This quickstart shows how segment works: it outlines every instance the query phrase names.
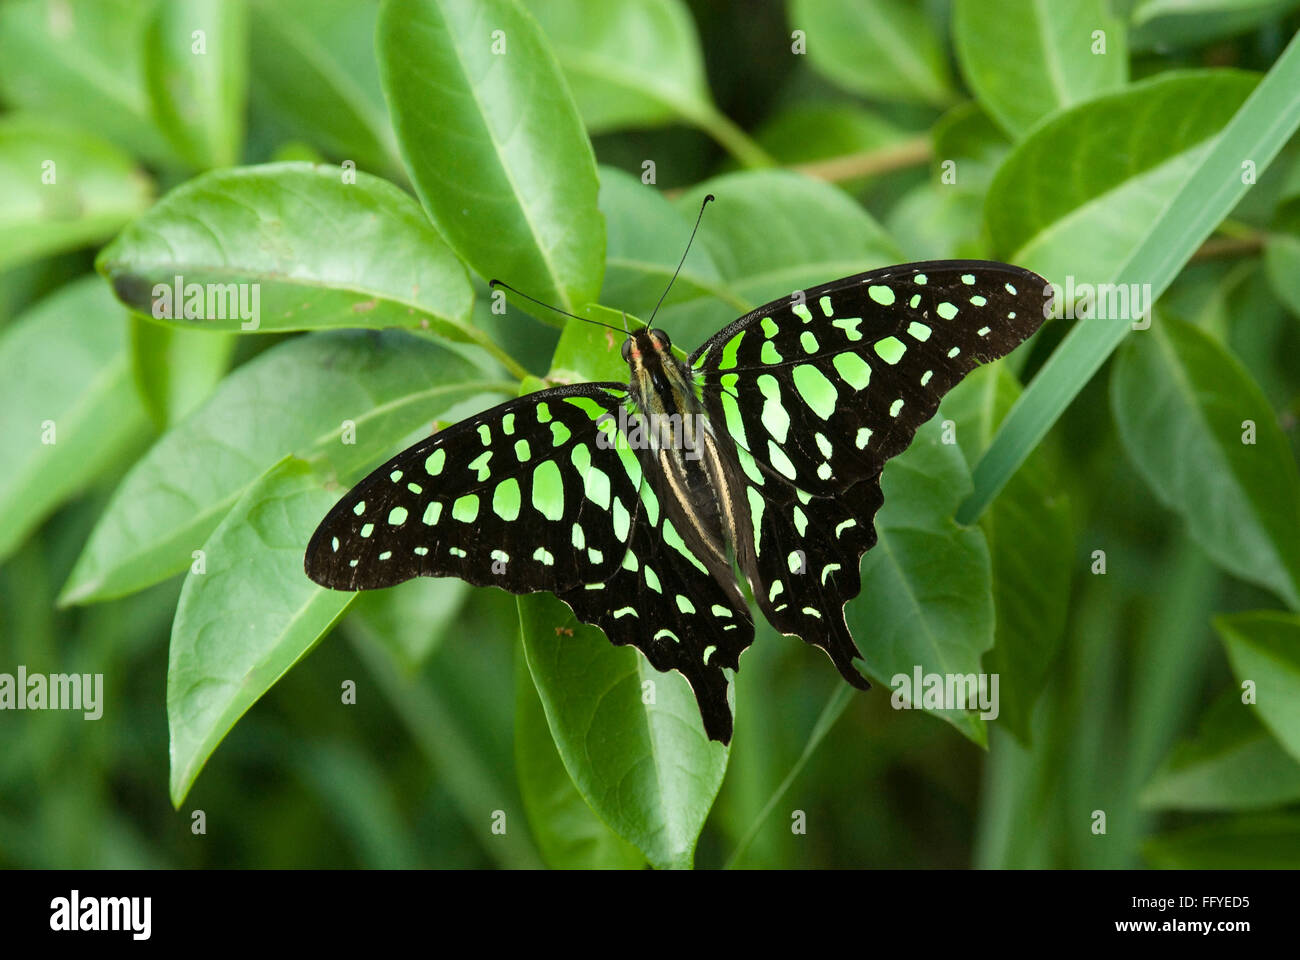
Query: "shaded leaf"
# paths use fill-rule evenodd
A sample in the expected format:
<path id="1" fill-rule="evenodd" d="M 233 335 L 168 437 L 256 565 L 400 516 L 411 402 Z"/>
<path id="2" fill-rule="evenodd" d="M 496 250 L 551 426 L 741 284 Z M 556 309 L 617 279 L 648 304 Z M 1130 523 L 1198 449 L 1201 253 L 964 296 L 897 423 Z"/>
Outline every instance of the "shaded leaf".
<path id="1" fill-rule="evenodd" d="M 1249 683 L 1256 699 L 1259 718 L 1294 759 L 1300 759 L 1300 615 L 1271 611 L 1259 611 L 1215 618 L 1214 624 L 1223 642 L 1235 676 L 1243 686 Z"/>
<path id="2" fill-rule="evenodd" d="M 1300 860 L 1300 815 L 1273 814 L 1221 820 L 1153 837 L 1143 845 L 1144 856 L 1153 867 L 1164 869 L 1236 870 L 1241 869 L 1293 869 Z"/>
<path id="3" fill-rule="evenodd" d="M 156 425 L 161 428 L 175 424 L 206 399 L 227 371 L 237 342 L 235 335 L 188 330 L 154 323 L 137 315 L 129 315 L 133 377 Z"/>

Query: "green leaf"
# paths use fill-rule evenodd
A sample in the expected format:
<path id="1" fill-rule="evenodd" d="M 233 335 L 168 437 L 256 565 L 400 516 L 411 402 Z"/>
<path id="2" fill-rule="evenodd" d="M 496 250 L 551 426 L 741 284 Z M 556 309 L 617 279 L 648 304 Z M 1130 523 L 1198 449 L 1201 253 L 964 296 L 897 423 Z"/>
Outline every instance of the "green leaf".
<path id="1" fill-rule="evenodd" d="M 387 589 L 360 592 L 348 622 L 360 621 L 406 672 L 413 673 L 442 645 L 448 629 L 456 620 L 472 588 L 467 582 L 452 577 L 414 579 Z"/>
<path id="2" fill-rule="evenodd" d="M 827 183 L 785 171 L 746 171 L 717 177 L 698 185 L 678 200 L 678 208 L 693 220 L 706 194 L 712 193 L 716 199 L 704 214 L 695 243 L 707 247 L 729 293 L 726 306 L 719 306 L 712 298 L 687 301 L 661 313 L 662 325 L 684 345 L 694 346 L 743 312 L 806 287 L 902 260 L 898 247 L 873 218 L 843 192 Z M 815 213 L 815 228 L 808 220 Z"/>
<path id="3" fill-rule="evenodd" d="M 941 442 L 941 424 L 934 419 L 921 428 L 909 449 L 886 465 L 883 474 L 884 505 L 876 517 L 877 545 L 867 553 L 862 565 L 862 593 L 846 605 L 846 620 L 862 651 L 867 673 L 885 688 L 879 695 L 900 697 L 898 677 L 906 677 L 910 688 L 917 667 L 924 674 L 960 675 L 981 673 L 980 657 L 994 644 L 994 617 L 990 557 L 983 533 L 977 528 L 963 528 L 952 520 L 954 509 L 969 487 L 969 475 L 959 447 Z M 987 745 L 987 730 L 976 710 L 931 710 L 979 745 Z M 920 706 L 921 691 L 902 692 L 900 701 Z"/>
<path id="4" fill-rule="evenodd" d="M 12 107 L 70 127 L 91 130 L 125 150 L 161 165 L 173 165 L 179 160 L 153 118 L 144 76 L 149 53 L 144 39 L 155 0 L 6 0 L 0 7 L 0 99 Z"/>
<path id="5" fill-rule="evenodd" d="M 1132 30 L 1132 44 L 1135 49 L 1151 49 L 1163 51 L 1178 47 L 1199 46 L 1211 41 L 1244 33 L 1273 20 L 1280 20 L 1286 13 L 1300 5 L 1299 0 L 1137 0 L 1130 15 Z"/>
<path id="6" fill-rule="evenodd" d="M 327 477 L 302 460 L 288 456 L 251 485 L 203 545 L 203 572 L 192 569 L 183 586 L 172 631 L 167 686 L 171 768 L 170 791 L 173 806 L 180 806 L 211 754 L 240 717 L 321 639 L 356 595 L 326 590 L 313 584 L 303 573 L 303 548 L 316 526 L 338 497 L 326 487 Z"/>
<path id="7" fill-rule="evenodd" d="M 1175 810 L 1247 810 L 1279 805 L 1300 800 L 1300 764 L 1280 747 L 1255 717 L 1256 706 L 1243 704 L 1240 692 L 1230 689 L 1205 714 L 1194 737 L 1180 743 L 1156 772 L 1141 794 L 1141 803 L 1148 808 Z"/>
<path id="8" fill-rule="evenodd" d="M 587 0 L 530 0 L 525 4 L 542 28 L 560 64 L 588 130 L 595 133 L 626 127 L 648 127 L 683 121 L 703 123 L 714 110 L 705 74 L 703 60 L 691 15 L 681 0 L 623 0 L 619 4 L 592 3 Z"/>
<path id="9" fill-rule="evenodd" d="M 515 750 L 516 772 L 530 828 L 547 865 L 556 869 L 620 868 L 637 869 L 645 865 L 643 854 L 612 831 L 595 815 L 575 786 L 564 766 L 553 742 L 542 705 L 521 652 L 518 659 L 515 680 Z"/>
<path id="10" fill-rule="evenodd" d="M 1300 480 L 1288 443 L 1265 397 L 1236 359 L 1205 333 L 1174 320 L 1160 317 L 1148 330 L 1131 337 L 1118 358 L 1111 383 L 1112 412 L 1126 453 L 1161 501 L 1185 520 L 1189 534 L 1217 564 L 1235 575 L 1271 589 L 1293 607 L 1300 607 Z"/>
<path id="11" fill-rule="evenodd" d="M 156 426 L 163 428 L 173 425 L 187 415 L 208 397 L 227 371 L 237 342 L 235 335 L 188 330 L 151 322 L 137 315 L 129 315 L 133 377 Z"/>
<path id="12" fill-rule="evenodd" d="M 945 106 L 954 98 L 950 71 L 940 39 L 930 20 L 917 5 L 900 0 L 860 0 L 851 4 L 836 0 L 790 0 L 787 11 L 791 30 L 805 32 L 808 59 L 816 70 L 846 89 L 870 98 Z"/>
<path id="13" fill-rule="evenodd" d="M 248 12 L 245 0 L 171 0 L 157 5 L 146 38 L 149 52 L 145 60 L 145 74 L 154 114 L 179 154 L 192 166 L 201 169 L 235 165 L 241 152 L 248 66 L 247 45 Z"/>
<path id="14" fill-rule="evenodd" d="M 381 77 L 406 166 L 424 207 L 454 251 L 482 277 L 503 279 L 534 297 L 571 311 L 598 296 L 604 265 L 604 225 L 597 206 L 598 185 L 592 149 L 556 60 L 532 17 L 507 0 L 388 0 L 380 12 L 377 40 Z"/>
<path id="15" fill-rule="evenodd" d="M 466 324 L 474 297 L 464 270 L 409 196 L 387 182 L 363 173 L 351 177 L 335 167 L 287 163 L 213 171 L 178 187 L 132 224 L 98 256 L 97 269 L 112 282 L 119 298 L 135 311 L 184 326 L 212 330 L 280 331 L 344 327 L 425 326 L 452 340 L 476 340 L 476 332 Z M 202 317 L 184 317 L 174 290 L 179 276 L 186 287 L 184 307 L 190 306 L 189 284 L 207 285 Z"/>
<path id="16" fill-rule="evenodd" d="M 878 150 L 910 138 L 911 134 L 874 112 L 849 103 L 810 101 L 779 111 L 765 121 L 755 132 L 755 138 L 776 160 L 785 165 L 794 165 L 838 157 L 849 154 Z"/>
<path id="17" fill-rule="evenodd" d="M 1281 205 L 1276 212 L 1265 246 L 1264 257 L 1268 279 L 1277 296 L 1295 315 L 1300 315 L 1300 198 L 1295 198 Z"/>
<path id="18" fill-rule="evenodd" d="M 1057 451 L 1041 446 L 1025 463 L 979 520 L 991 555 L 994 607 L 996 612 L 995 645 L 982 659 L 987 673 L 999 675 L 1000 720 L 1024 743 L 1031 741 L 1030 723 L 1035 703 L 1047 683 L 1048 672 L 1064 641 L 1074 557 L 1071 518 Z M 941 416 L 952 419 L 957 439 L 968 466 L 976 462 L 1021 391 L 1020 385 L 1001 363 L 978 367 L 943 400 Z"/>
<path id="19" fill-rule="evenodd" d="M 1293 92 L 1300 84 L 1300 38 L 1294 38 L 1206 154 L 1160 210 L 1110 280 L 1118 285 L 1150 284 L 1153 299 L 1158 299 L 1216 225 L 1231 212 L 1248 189 L 1244 168 L 1262 174 L 1300 124 L 1300 101 Z M 1128 332 L 1125 324 L 1077 324 L 1041 369 L 1010 413 L 973 474 L 974 493 L 962 506 L 958 518 L 968 522 L 979 515 Z M 1242 157 L 1250 157 L 1251 167 L 1243 168 Z"/>
<path id="20" fill-rule="evenodd" d="M 955 0 L 953 29 L 955 49 L 965 78 L 981 104 L 1013 137 L 1021 137 L 1043 118 L 1072 105 L 1124 86 L 1129 71 L 1124 22 L 1111 15 L 1109 0 Z"/>
<path id="21" fill-rule="evenodd" d="M 1260 719 L 1292 757 L 1300 760 L 1300 616 L 1273 611 L 1258 611 L 1214 618 L 1214 624 L 1223 642 L 1235 675 L 1241 684 L 1251 684 Z"/>
<path id="22" fill-rule="evenodd" d="M 377 0 L 253 0 L 251 11 L 252 102 L 273 117 L 277 128 L 315 145 L 337 159 L 353 161 L 360 170 L 402 177 L 402 164 L 383 95 L 374 50 L 374 39 L 379 7 Z"/>
<path id="23" fill-rule="evenodd" d="M 98 277 L 90 276 L 61 288 L 13 321 L 0 337 L 0 435 L 5 438 L 5 456 L 0 461 L 0 558 L 8 555 L 58 505 L 96 479 L 102 470 L 148 434 L 148 419 L 131 382 L 125 316 Z"/>
<path id="24" fill-rule="evenodd" d="M 339 332 L 298 338 L 272 348 L 230 374 L 207 402 L 169 432 L 134 466 L 115 493 L 76 564 L 61 597 L 62 604 L 102 600 L 139 590 L 185 569 L 195 551 L 253 482 L 288 453 L 328 462 L 341 481 L 355 480 L 413 431 L 485 389 L 469 362 L 434 343 L 400 331 L 380 332 Z"/>
<path id="25" fill-rule="evenodd" d="M 1099 97 L 1052 117 L 1016 147 L 1000 168 L 987 196 L 986 214 L 996 253 L 1058 282 L 1072 274 L 1077 282 L 1109 281 L 1148 234 L 1154 221 L 1209 152 L 1216 137 L 1257 85 L 1258 77 L 1235 70 L 1168 72 L 1121 91 Z"/>
<path id="26" fill-rule="evenodd" d="M 689 868 L 692 864 L 696 842 L 723 778 L 728 754 L 726 746 L 707 740 L 691 688 L 679 673 L 660 674 L 635 649 L 613 647 L 600 629 L 580 624 L 566 604 L 547 593 L 519 597 L 522 647 L 556 747 L 572 781 L 596 815 L 657 868 Z M 654 704 L 642 702 L 646 689 L 654 690 Z"/>
<path id="27" fill-rule="evenodd" d="M 983 214 L 981 199 L 947 185 L 924 181 L 912 188 L 897 201 L 889 212 L 886 224 L 889 233 L 898 243 L 906 260 L 980 258 L 985 248 L 982 236 Z"/>
<path id="28" fill-rule="evenodd" d="M 1271 814 L 1221 820 L 1153 837 L 1143 845 L 1144 856 L 1153 867 L 1164 869 L 1237 870 L 1279 869 L 1292 870 L 1300 859 L 1300 816 L 1292 814 Z"/>
<path id="29" fill-rule="evenodd" d="M 120 150 L 92 135 L 55 127 L 35 118 L 9 117 L 0 120 L 0 178 L 6 186 L 0 197 L 0 270 L 54 253 L 81 248 L 105 239 L 150 205 L 152 189 L 151 183 Z"/>

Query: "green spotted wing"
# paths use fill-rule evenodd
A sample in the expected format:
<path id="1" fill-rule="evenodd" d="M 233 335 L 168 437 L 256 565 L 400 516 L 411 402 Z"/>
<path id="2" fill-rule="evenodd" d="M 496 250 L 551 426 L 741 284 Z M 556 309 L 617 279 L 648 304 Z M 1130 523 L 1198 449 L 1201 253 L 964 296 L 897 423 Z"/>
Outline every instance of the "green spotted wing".
<path id="1" fill-rule="evenodd" d="M 305 572 L 316 583 L 339 590 L 381 589 L 418 576 L 451 576 L 517 593 L 551 591 L 565 601 L 582 621 L 600 626 L 614 644 L 634 644 L 658 670 L 680 670 L 695 690 L 708 735 L 727 742 L 732 731 L 724 667 L 737 668 L 739 653 L 753 640 L 753 620 L 701 566 L 673 529 L 617 423 L 617 411 L 629 404 L 626 384 L 590 383 L 544 390 L 507 402 L 436 433 L 392 458 L 351 489 L 325 517 L 306 548 Z"/>
<path id="2" fill-rule="evenodd" d="M 933 416 L 943 395 L 977 365 L 1006 355 L 1039 328 L 1044 316 L 1045 280 L 1024 269 L 987 261 L 933 261 L 889 267 L 834 281 L 758 308 L 712 336 L 689 359 L 696 389 L 711 420 L 735 441 L 753 524 L 753 544 L 740 557 L 757 605 L 775 628 L 825 649 L 843 676 L 858 687 L 866 684 L 851 663 L 859 653 L 845 625 L 843 603 L 860 593 L 859 558 L 877 542 L 872 518 L 883 501 L 879 480 L 885 461 L 906 449 L 919 426 Z"/>

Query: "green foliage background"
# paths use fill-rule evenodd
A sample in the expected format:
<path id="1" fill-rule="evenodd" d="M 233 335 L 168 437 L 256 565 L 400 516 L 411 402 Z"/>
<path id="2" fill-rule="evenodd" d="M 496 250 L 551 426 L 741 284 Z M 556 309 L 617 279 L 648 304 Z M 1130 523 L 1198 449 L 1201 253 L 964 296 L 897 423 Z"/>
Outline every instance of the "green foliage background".
<path id="1" fill-rule="evenodd" d="M 754 3 L 669 0 L 9 0 L 0 14 L 0 671 L 104 673 L 105 715 L 0 712 L 0 866 L 841 866 L 1300 866 L 1300 186 L 1299 0 L 855 0 Z M 685 683 L 579 625 L 558 601 L 430 580 L 357 597 L 318 590 L 300 570 L 305 540 L 345 487 L 428 429 L 550 381 L 621 376 L 616 340 L 516 302 L 495 313 L 484 281 L 493 275 L 573 311 L 649 313 L 707 191 L 718 197 L 658 321 L 687 350 L 745 310 L 800 287 L 905 259 L 992 256 L 1028 267 L 1059 283 L 1148 283 L 1159 300 L 1149 330 L 1106 320 L 1054 320 L 1016 354 L 969 377 L 885 474 L 880 546 L 864 560 L 864 594 L 847 611 L 876 689 L 855 695 L 815 651 L 762 625 L 736 681 L 737 736 L 729 750 L 705 741 Z M 1000 674 L 1001 716 L 890 708 L 889 677 L 913 669 Z M 154 283 L 258 283 L 262 322 L 147 319 Z"/>

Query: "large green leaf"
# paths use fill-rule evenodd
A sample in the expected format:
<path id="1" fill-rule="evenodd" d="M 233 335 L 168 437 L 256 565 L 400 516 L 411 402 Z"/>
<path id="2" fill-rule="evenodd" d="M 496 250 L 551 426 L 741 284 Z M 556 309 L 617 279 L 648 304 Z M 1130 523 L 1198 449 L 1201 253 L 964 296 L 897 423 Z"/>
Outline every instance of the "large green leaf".
<path id="1" fill-rule="evenodd" d="M 1240 683 L 1252 685 L 1260 719 L 1292 757 L 1300 760 L 1300 615 L 1269 611 L 1259 611 L 1215 618 L 1214 622 L 1225 647 L 1235 675 Z"/>
<path id="2" fill-rule="evenodd" d="M 702 123 L 714 110 L 704 70 L 703 60 L 691 15 L 682 0 L 623 0 L 617 4 L 596 0 L 529 0 L 526 6 L 539 23 L 557 57 L 588 129 L 594 133 L 622 127 L 644 127 L 683 121 Z"/>
<path id="3" fill-rule="evenodd" d="M 55 127 L 30 117 L 0 119 L 0 178 L 6 186 L 0 197 L 0 270 L 54 253 L 80 248 L 105 239 L 150 205 L 152 189 L 150 182 L 119 149 L 93 135 Z"/>
<path id="4" fill-rule="evenodd" d="M 1019 144 L 999 169 L 987 196 L 986 214 L 996 253 L 1058 282 L 1073 274 L 1076 283 L 1109 281 L 1149 231 L 1154 219 L 1168 204 L 1258 82 L 1258 77 L 1235 70 L 1167 72 L 1121 91 L 1096 98 L 1055 115 Z"/>
<path id="5" fill-rule="evenodd" d="M 970 101 L 958 105 L 949 111 L 936 123 L 931 132 L 934 148 L 934 164 L 938 169 L 934 179 L 946 188 L 982 197 L 986 193 L 996 171 L 1011 148 L 1011 141 L 977 103 Z M 950 184 L 941 178 L 945 172 L 943 165 L 948 160 L 953 161 L 954 182 Z"/>
<path id="6" fill-rule="evenodd" d="M 1277 869 L 1293 870 L 1300 861 L 1300 816 L 1293 814 L 1262 814 L 1212 822 L 1153 837 L 1143 847 L 1144 856 L 1155 868 L 1189 870 L 1244 870 Z"/>
<path id="7" fill-rule="evenodd" d="M 1280 747 L 1255 717 L 1256 706 L 1242 703 L 1241 692 L 1229 689 L 1206 713 L 1194 737 L 1181 743 L 1161 765 L 1143 791 L 1141 799 L 1144 806 L 1159 809 L 1194 810 L 1239 810 L 1263 808 L 1300 800 L 1300 764 Z"/>
<path id="8" fill-rule="evenodd" d="M 448 630 L 456 621 L 472 588 L 467 582 L 454 578 L 418 578 L 387 589 L 360 592 L 348 622 L 353 625 L 359 621 L 386 650 L 391 659 L 409 674 L 415 672 L 445 640 Z"/>
<path id="9" fill-rule="evenodd" d="M 1112 16 L 1109 0 L 956 0 L 953 25 L 955 48 L 964 75 L 981 104 L 1012 136 L 1021 137 L 1043 117 L 1124 85 L 1128 74 L 1128 57 L 1124 22 Z"/>
<path id="10" fill-rule="evenodd" d="M 236 164 L 241 152 L 248 66 L 247 43 L 247 6 L 244 0 L 168 0 L 157 5 L 147 33 L 148 55 L 145 59 L 146 78 L 154 114 L 179 154 L 192 166 L 202 169 Z"/>
<path id="11" fill-rule="evenodd" d="M 873 98 L 942 105 L 954 98 L 950 72 L 940 36 L 919 5 L 901 0 L 857 0 L 851 4 L 833 0 L 790 0 L 788 7 L 789 27 L 805 33 L 808 59 L 817 70 L 848 90 Z"/>
<path id="12" fill-rule="evenodd" d="M 604 265 L 604 225 L 597 206 L 598 186 L 593 152 L 557 62 L 532 17 L 508 0 L 387 0 L 381 11 L 377 39 L 382 81 L 407 169 L 426 210 L 455 252 L 484 278 L 501 278 L 533 297 L 571 311 L 598 296 Z"/>
<path id="13" fill-rule="evenodd" d="M 148 435 L 148 419 L 131 381 L 126 316 L 99 279 L 91 276 L 63 287 L 16 319 L 0 336 L 0 432 L 6 451 L 0 462 L 0 557 L 6 556 L 61 502 L 89 484 L 130 446 Z"/>
<path id="14" fill-rule="evenodd" d="M 178 187 L 132 224 L 100 254 L 96 267 L 112 282 L 120 299 L 138 313 L 155 315 L 155 284 L 167 289 L 169 299 L 157 308 L 171 323 L 210 330 L 255 330 L 260 332 L 345 327 L 427 326 L 452 340 L 474 340 L 476 332 L 467 323 L 473 296 L 465 271 L 410 197 L 389 183 L 367 174 L 350 175 L 336 167 L 284 163 L 213 171 Z M 184 284 L 208 284 L 200 318 L 183 316 L 173 293 L 178 276 Z M 213 297 L 224 289 L 225 298 L 237 289 L 240 309 L 233 309 L 234 300 Z"/>
<path id="15" fill-rule="evenodd" d="M 379 7 L 378 0 L 252 0 L 250 35 L 252 64 L 251 91 L 253 103 L 273 117 L 277 128 L 320 147 L 335 159 L 352 161 L 361 169 L 376 173 L 401 175 L 401 162 L 379 79 L 374 50 L 374 36 Z"/>
<path id="16" fill-rule="evenodd" d="M 154 120 L 145 80 L 148 52 L 145 37 L 155 0 L 6 0 L 0 7 L 0 99 L 14 107 L 84 130 L 92 130 L 120 147 L 156 163 L 175 164 L 179 159 Z"/>
<path id="17" fill-rule="evenodd" d="M 1265 248 L 1264 260 L 1269 281 L 1277 295 L 1295 315 L 1300 315 L 1300 198 L 1293 198 L 1284 203 L 1277 209 Z"/>
<path id="18" fill-rule="evenodd" d="M 169 432 L 133 467 L 111 500 L 71 574 L 60 599 L 65 603 L 100 600 L 132 592 L 179 572 L 236 501 L 269 468 L 289 453 L 328 462 L 341 480 L 354 480 L 411 432 L 483 390 L 470 363 L 434 343 L 404 332 L 339 332 L 294 339 L 265 352 L 227 377 L 209 400 Z M 355 442 L 347 443 L 349 430 L 355 430 Z"/>
<path id="19" fill-rule="evenodd" d="M 205 400 L 227 371 L 237 343 L 236 335 L 183 329 L 150 321 L 138 315 L 130 315 L 132 371 L 137 386 L 156 424 L 161 428 L 175 424 Z"/>
<path id="20" fill-rule="evenodd" d="M 578 623 L 569 607 L 551 595 L 537 594 L 518 598 L 526 663 L 543 706 L 553 741 L 574 784 L 600 819 L 659 868 L 680 868 L 692 866 L 696 842 L 725 773 L 728 749 L 705 736 L 694 697 L 685 679 L 676 673 L 662 674 L 653 669 L 637 650 L 612 646 L 601 630 Z"/>
<path id="21" fill-rule="evenodd" d="M 982 659 L 987 672 L 999 674 L 1000 718 L 1022 742 L 1029 743 L 1033 708 L 1047 681 L 1048 671 L 1064 640 L 1074 560 L 1071 520 L 1057 450 L 1041 446 L 1025 463 L 979 521 L 990 549 L 996 617 L 995 645 Z M 976 462 L 1022 389 L 1002 363 L 978 367 L 942 402 L 941 415 L 952 420 L 959 445 L 969 466 Z"/>
<path id="22" fill-rule="evenodd" d="M 172 630 L 167 689 L 171 766 L 170 793 L 173 804 L 179 807 L 212 752 L 237 720 L 281 677 L 311 649 L 348 606 L 356 594 L 326 590 L 309 581 L 303 571 L 303 545 L 338 496 L 326 486 L 328 478 L 305 461 L 288 456 L 252 484 L 203 544 L 205 570 L 191 570 L 184 584 Z"/>
<path id="23" fill-rule="evenodd" d="M 1300 478 L 1289 446 L 1265 397 L 1237 360 L 1204 332 L 1162 316 L 1149 329 L 1131 337 L 1118 358 L 1111 385 L 1112 410 L 1125 451 L 1160 499 L 1184 519 L 1189 533 L 1216 563 L 1235 575 L 1270 588 L 1294 608 L 1300 605 Z"/>
<path id="24" fill-rule="evenodd" d="M 544 710 L 521 652 L 517 665 L 515 681 L 515 747 L 516 773 L 530 827 L 547 865 L 559 869 L 612 868 L 636 869 L 645 865 L 645 858 L 636 848 L 619 837 L 595 815 L 575 786 L 560 758 L 550 732 Z"/>
<path id="25" fill-rule="evenodd" d="M 862 562 L 862 593 L 846 606 L 846 620 L 863 654 L 867 673 L 882 686 L 872 694 L 892 698 L 895 677 L 905 676 L 910 684 L 918 667 L 924 675 L 958 676 L 981 673 L 981 658 L 994 642 L 994 615 L 989 548 L 979 527 L 961 527 L 951 519 L 957 505 L 969 489 L 969 474 L 959 446 L 942 442 L 940 423 L 936 418 L 921 428 L 909 449 L 886 465 L 883 475 L 884 504 L 875 521 L 879 541 Z M 987 728 L 975 710 L 938 709 L 933 711 L 979 745 L 987 744 Z M 920 707 L 921 691 L 912 690 L 902 701 Z"/>

